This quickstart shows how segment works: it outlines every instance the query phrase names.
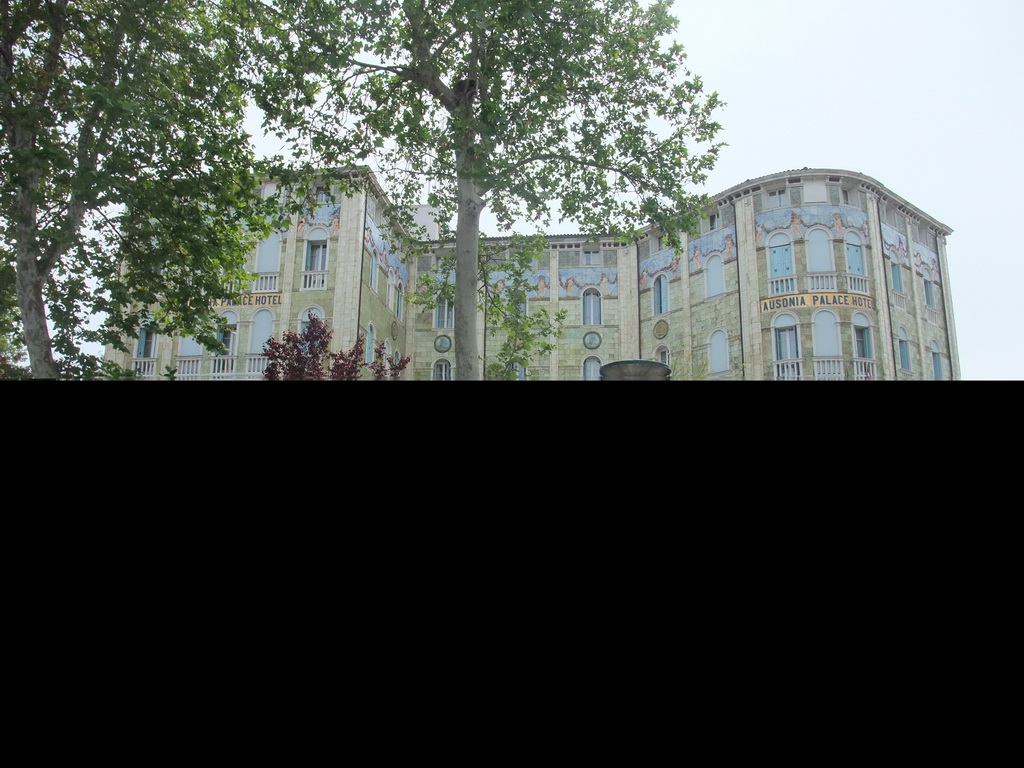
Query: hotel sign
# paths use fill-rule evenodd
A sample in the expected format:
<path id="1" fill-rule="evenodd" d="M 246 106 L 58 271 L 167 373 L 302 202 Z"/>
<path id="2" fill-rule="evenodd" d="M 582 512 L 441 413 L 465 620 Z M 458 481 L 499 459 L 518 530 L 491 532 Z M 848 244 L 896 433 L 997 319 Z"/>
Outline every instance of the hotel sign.
<path id="1" fill-rule="evenodd" d="M 281 293 L 269 293 L 247 294 L 242 295 L 236 303 L 228 300 L 218 300 L 213 303 L 214 308 L 219 308 L 237 306 L 273 306 L 282 304 Z"/>
<path id="2" fill-rule="evenodd" d="M 844 293 L 806 293 L 761 300 L 761 312 L 771 312 L 783 309 L 838 307 L 846 307 L 875 310 L 875 302 L 873 298 L 864 295 Z"/>

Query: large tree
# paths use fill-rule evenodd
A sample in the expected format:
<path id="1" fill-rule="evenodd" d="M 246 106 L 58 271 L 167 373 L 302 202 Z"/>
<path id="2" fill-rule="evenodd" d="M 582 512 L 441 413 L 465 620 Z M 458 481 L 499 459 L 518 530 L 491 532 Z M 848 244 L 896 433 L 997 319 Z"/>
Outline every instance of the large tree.
<path id="1" fill-rule="evenodd" d="M 456 219 L 455 359 L 458 379 L 479 379 L 482 371 L 477 341 L 478 271 L 481 213 L 488 207 L 507 232 L 524 220 L 548 224 L 549 207 L 587 232 L 629 235 L 654 222 L 670 237 L 693 228 L 706 197 L 695 191 L 712 167 L 719 148 L 713 112 L 720 103 L 716 93 L 705 94 L 700 78 L 687 71 L 683 47 L 670 39 L 677 26 L 668 2 L 629 0 L 254 0 L 234 6 L 253 34 L 246 47 L 262 60 L 253 92 L 271 130 L 291 141 L 294 158 L 316 169 L 372 162 L 397 206 L 427 202 L 439 208 L 442 222 Z"/>
<path id="2" fill-rule="evenodd" d="M 16 274 L 16 291 L 22 330 L 34 377 L 56 378 L 73 371 L 82 340 L 123 346 L 121 334 L 136 335 L 140 323 L 159 331 L 189 333 L 207 345 L 216 346 L 214 300 L 231 297 L 248 276 L 244 261 L 253 244 L 268 231 L 269 203 L 260 199 L 253 145 L 243 128 L 247 98 L 241 86 L 237 38 L 221 14 L 223 3 L 188 0 L 0 0 L 0 225 Z M 105 319 L 97 328 L 87 322 L 94 312 Z"/>

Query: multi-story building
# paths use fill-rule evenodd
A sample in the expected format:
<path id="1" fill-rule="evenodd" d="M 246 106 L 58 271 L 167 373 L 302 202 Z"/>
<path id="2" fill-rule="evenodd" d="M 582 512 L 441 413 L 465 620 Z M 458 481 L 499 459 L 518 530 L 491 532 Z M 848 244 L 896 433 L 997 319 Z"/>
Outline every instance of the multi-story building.
<path id="1" fill-rule="evenodd" d="M 668 364 L 672 380 L 923 380 L 960 378 L 946 255 L 946 238 L 953 231 L 866 175 L 842 170 L 804 168 L 748 180 L 715 196 L 698 235 L 686 239 L 681 248 L 665 247 L 662 233 L 652 228 L 636 240 L 586 234 L 547 236 L 545 252 L 531 270 L 528 309 L 566 310 L 566 319 L 554 352 L 533 361 L 523 376 L 538 380 L 598 379 L 605 364 L 628 360 L 652 360 Z M 383 338 L 386 354 L 412 358 L 403 380 L 452 379 L 454 312 L 447 303 L 430 310 L 406 300 L 420 276 L 437 268 L 434 255 L 403 259 L 384 234 L 382 215 L 388 202 L 370 174 L 364 190 L 333 203 L 327 201 L 254 250 L 251 267 L 259 276 L 238 304 L 220 308 L 228 323 L 227 355 L 212 355 L 188 339 L 162 338 L 142 333 L 130 356 L 108 348 L 107 357 L 152 379 L 171 365 L 178 379 L 261 378 L 265 363 L 263 341 L 301 328 L 311 311 L 332 328 L 334 349 L 349 349 L 361 334 L 369 351 Z M 488 337 L 480 319 L 478 343 L 486 358 Z M 266 194 L 278 194 L 275 184 L 266 182 Z M 423 221 L 438 231 L 424 208 Z"/>

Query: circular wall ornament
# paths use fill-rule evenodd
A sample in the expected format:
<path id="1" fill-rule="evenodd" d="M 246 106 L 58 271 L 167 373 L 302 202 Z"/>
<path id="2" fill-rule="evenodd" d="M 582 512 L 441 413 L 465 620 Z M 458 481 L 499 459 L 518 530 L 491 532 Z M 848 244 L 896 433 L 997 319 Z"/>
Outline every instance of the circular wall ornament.
<path id="1" fill-rule="evenodd" d="M 656 338 L 661 339 L 665 337 L 668 331 L 668 323 L 663 319 L 657 322 L 654 327 L 654 334 Z"/>
<path id="2" fill-rule="evenodd" d="M 393 340 L 397 340 L 398 332 L 399 330 L 397 320 L 392 322 L 391 331 L 391 335 Z"/>
<path id="3" fill-rule="evenodd" d="M 601 338 L 599 334 L 595 332 L 587 332 L 583 338 L 583 343 L 586 348 L 592 350 L 597 348 L 601 342 Z"/>
<path id="4" fill-rule="evenodd" d="M 436 338 L 434 342 L 434 347 L 436 351 L 443 353 L 449 351 L 451 347 L 451 338 L 446 335 L 441 335 Z"/>

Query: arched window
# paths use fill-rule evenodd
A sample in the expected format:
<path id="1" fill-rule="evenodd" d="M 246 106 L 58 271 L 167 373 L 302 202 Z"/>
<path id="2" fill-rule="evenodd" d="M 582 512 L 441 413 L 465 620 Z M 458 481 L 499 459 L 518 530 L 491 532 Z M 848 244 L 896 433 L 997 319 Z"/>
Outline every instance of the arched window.
<path id="1" fill-rule="evenodd" d="M 901 326 L 898 330 L 898 348 L 901 370 L 910 371 L 911 367 L 909 347 L 908 337 L 905 328 Z"/>
<path id="2" fill-rule="evenodd" d="M 595 357 L 589 357 L 584 361 L 583 368 L 583 380 L 600 380 L 601 378 L 600 369 L 602 364 L 599 358 Z"/>
<path id="3" fill-rule="evenodd" d="M 794 274 L 794 268 L 790 240 L 788 236 L 782 233 L 776 233 L 769 238 L 768 246 L 770 265 L 770 277 L 776 277 Z"/>
<path id="4" fill-rule="evenodd" d="M 800 358 L 799 347 L 798 325 L 796 317 L 787 312 L 776 317 L 773 323 L 775 357 L 777 361 Z"/>
<path id="5" fill-rule="evenodd" d="M 723 261 L 721 257 L 716 254 L 707 259 L 705 266 L 705 275 L 706 297 L 712 297 L 725 293 L 724 270 Z"/>
<path id="6" fill-rule="evenodd" d="M 431 380 L 436 380 L 449 381 L 452 377 L 451 363 L 445 359 L 439 359 L 433 364 Z"/>
<path id="7" fill-rule="evenodd" d="M 367 327 L 365 343 L 365 359 L 368 364 L 373 362 L 374 358 L 375 334 L 375 330 L 373 325 L 371 322 Z"/>
<path id="8" fill-rule="evenodd" d="M 660 275 L 654 280 L 653 289 L 654 314 L 659 315 L 668 311 L 669 306 L 668 299 L 668 281 L 666 275 Z"/>
<path id="9" fill-rule="evenodd" d="M 601 304 L 601 296 L 598 290 L 594 288 L 588 288 L 583 294 L 582 298 L 583 310 L 582 325 L 601 325 L 602 321 Z"/>
<path id="10" fill-rule="evenodd" d="M 852 319 L 854 335 L 854 357 L 862 359 L 873 359 L 873 348 L 871 327 L 870 320 L 862 313 L 855 313 Z"/>
<path id="11" fill-rule="evenodd" d="M 809 231 L 807 236 L 808 272 L 834 272 L 833 259 L 833 253 L 831 245 L 831 235 L 825 230 L 816 228 Z"/>
<path id="12" fill-rule="evenodd" d="M 400 319 L 402 318 L 403 304 L 403 287 L 402 283 L 398 283 L 396 288 L 395 307 L 395 312 L 396 318 Z"/>
<path id="13" fill-rule="evenodd" d="M 933 372 L 933 380 L 943 380 L 941 355 L 938 343 L 934 339 L 931 343 L 931 353 Z"/>
<path id="14" fill-rule="evenodd" d="M 442 299 L 435 309 L 434 318 L 434 328 L 454 328 L 454 302 L 447 299 Z"/>
<path id="15" fill-rule="evenodd" d="M 854 230 L 847 230 L 845 235 L 847 264 L 847 271 L 852 274 L 865 275 L 865 269 L 863 253 L 860 236 Z"/>
<path id="16" fill-rule="evenodd" d="M 935 295 L 934 284 L 932 280 L 932 271 L 927 267 L 922 268 L 922 274 L 925 296 L 925 300 L 928 307 L 935 308 L 936 304 L 935 299 Z"/>
<path id="17" fill-rule="evenodd" d="M 392 353 L 390 341 L 386 339 L 384 345 L 384 349 L 383 360 L 390 360 Z"/>
<path id="18" fill-rule="evenodd" d="M 324 318 L 324 312 L 318 307 L 312 306 L 304 309 L 299 313 L 298 331 L 300 335 L 305 331 L 309 324 L 309 315 L 311 314 L 322 321 Z"/>
<path id="19" fill-rule="evenodd" d="M 729 370 L 727 335 L 724 330 L 718 329 L 711 334 L 709 341 L 709 367 L 711 373 L 720 373 Z"/>
<path id="20" fill-rule="evenodd" d="M 238 319 L 236 313 L 230 311 L 223 314 L 226 325 L 223 329 L 218 332 L 217 339 L 223 344 L 226 349 L 222 354 L 227 355 L 234 355 L 237 349 L 237 327 Z"/>
<path id="21" fill-rule="evenodd" d="M 812 323 L 812 334 L 814 346 L 814 356 L 819 357 L 837 357 L 841 355 L 837 318 L 832 312 L 827 310 L 815 313 Z"/>
<path id="22" fill-rule="evenodd" d="M 670 352 L 667 346 L 661 345 L 656 351 L 656 359 L 660 362 L 666 365 L 671 365 L 670 358 L 671 360 Z"/>
<path id="23" fill-rule="evenodd" d="M 259 310 L 253 317 L 252 328 L 249 346 L 249 352 L 252 354 L 262 354 L 265 343 L 273 336 L 273 324 L 274 320 L 273 315 L 269 310 Z"/>

